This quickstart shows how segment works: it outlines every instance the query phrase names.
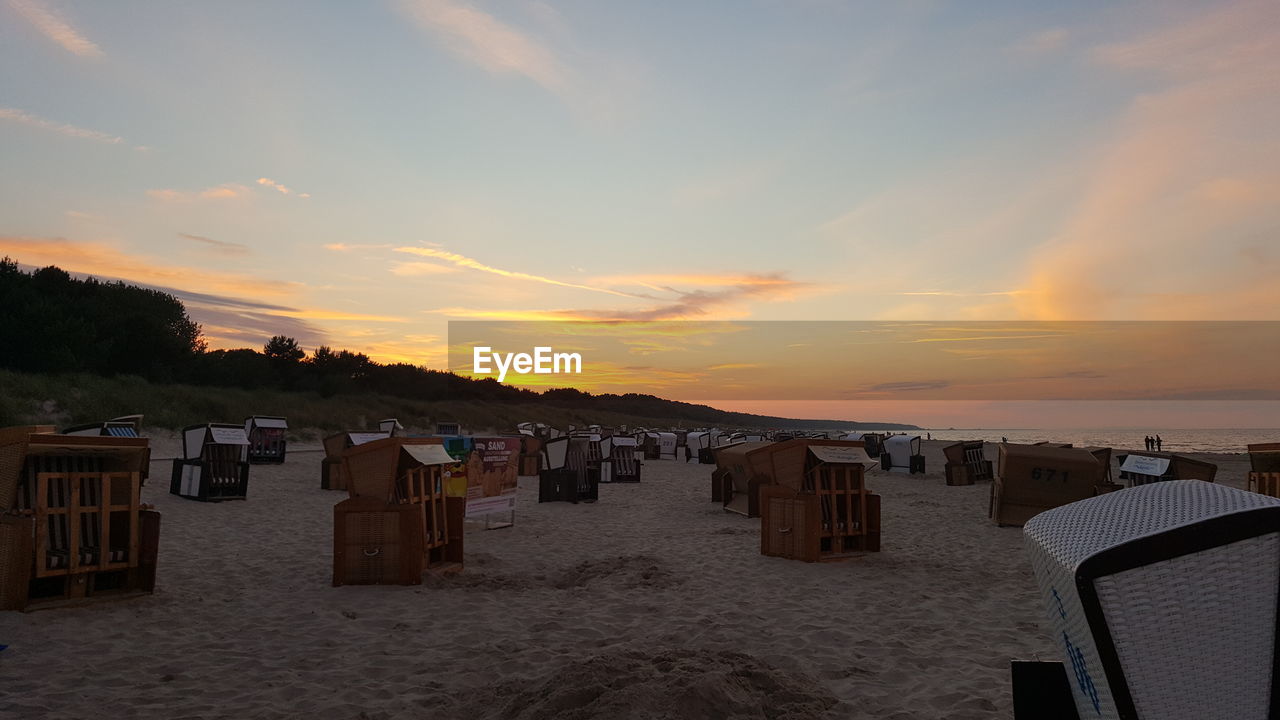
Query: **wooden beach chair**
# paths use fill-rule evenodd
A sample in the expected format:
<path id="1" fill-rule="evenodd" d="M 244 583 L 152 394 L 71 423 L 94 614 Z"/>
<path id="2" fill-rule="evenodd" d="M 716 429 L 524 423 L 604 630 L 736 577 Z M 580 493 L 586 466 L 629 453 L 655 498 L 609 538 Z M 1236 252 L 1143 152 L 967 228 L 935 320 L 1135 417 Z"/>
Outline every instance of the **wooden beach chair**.
<path id="1" fill-rule="evenodd" d="M 956 443 L 942 448 L 947 461 L 944 467 L 946 484 L 950 486 L 971 485 L 980 480 L 993 480 L 993 463 L 985 458 L 985 444 L 980 440 Z"/>
<path id="2" fill-rule="evenodd" d="M 1084 449 L 1052 447 L 1044 445 L 1024 445 L 1001 443 L 999 453 L 997 475 L 992 485 L 989 507 L 989 517 L 997 524 L 1003 526 L 1021 526 L 1037 514 L 1061 505 L 1096 496 L 1095 488 L 1103 482 L 1104 469 L 1098 458 L 1092 453 Z"/>
<path id="3" fill-rule="evenodd" d="M 1120 472 L 1119 478 L 1122 482 L 1127 481 L 1130 488 L 1154 482 L 1184 479 L 1194 479 L 1213 483 L 1218 469 L 1215 464 L 1180 455 L 1169 453 L 1131 451 L 1117 456 Z"/>
<path id="4" fill-rule="evenodd" d="M 466 497 L 450 497 L 446 491 L 443 470 L 457 461 L 445 451 L 441 437 L 387 437 L 349 447 L 343 454 L 349 478 L 349 496 L 353 501 L 335 508 L 335 584 L 377 584 L 369 578 L 381 577 L 368 568 L 355 572 L 351 563 L 358 560 L 350 555 L 338 556 L 338 548 L 376 543 L 380 532 L 395 532 L 398 543 L 407 548 L 395 552 L 419 552 L 416 560 L 403 560 L 410 569 L 414 567 L 448 573 L 461 570 L 463 558 L 462 520 L 465 514 Z M 379 568 L 391 575 L 386 567 L 373 563 Z"/>
<path id="5" fill-rule="evenodd" d="M 1280 443 L 1264 443 L 1262 444 L 1249 444 L 1247 448 L 1250 458 L 1251 469 L 1248 475 L 1248 489 L 1257 493 L 1274 497 L 1280 497 Z"/>
<path id="6" fill-rule="evenodd" d="M 321 465 L 321 489 L 344 491 L 349 490 L 349 479 L 343 454 L 349 448 L 372 441 L 391 437 L 390 431 L 345 431 L 324 437 L 323 444 L 326 453 Z"/>
<path id="7" fill-rule="evenodd" d="M 20 518 L 6 521 L 0 529 L 0 609 L 16 610 L 153 589 L 155 546 L 158 541 L 158 514 L 154 514 L 155 532 L 143 532 L 145 510 L 140 502 L 142 466 L 150 458 L 146 438 L 40 433 L 28 435 L 14 504 L 9 511 Z M 145 557 L 150 559 L 151 572 L 144 572 Z"/>
<path id="8" fill-rule="evenodd" d="M 811 562 L 845 558 L 858 553 L 880 551 L 880 498 L 866 489 L 864 461 L 868 459 L 860 446 L 856 447 L 807 444 L 800 446 L 804 455 L 803 471 L 799 479 L 783 474 L 785 481 L 760 487 L 761 529 L 761 554 Z M 803 439 L 785 442 L 807 442 Z"/>

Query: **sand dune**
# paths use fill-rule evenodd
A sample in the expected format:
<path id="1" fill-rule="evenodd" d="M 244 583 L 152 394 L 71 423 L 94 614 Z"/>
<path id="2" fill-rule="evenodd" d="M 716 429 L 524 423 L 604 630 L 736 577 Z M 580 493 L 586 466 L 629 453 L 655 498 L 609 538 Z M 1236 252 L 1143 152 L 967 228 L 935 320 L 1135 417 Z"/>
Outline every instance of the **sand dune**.
<path id="1" fill-rule="evenodd" d="M 1019 529 L 994 527 L 986 518 L 988 484 L 947 488 L 941 480 L 941 442 L 926 443 L 930 473 L 921 477 L 870 471 L 869 486 L 883 497 L 883 551 L 840 563 L 810 564 L 763 557 L 758 552 L 758 521 L 726 513 L 709 501 L 709 466 L 650 461 L 640 485 L 602 486 L 598 504 L 536 504 L 536 480 L 521 478 L 517 522 L 513 528 L 467 533 L 465 572 L 418 587 L 331 587 L 332 506 L 345 495 L 319 490 L 319 446 L 294 446 L 285 465 L 253 467 L 248 502 L 201 504 L 167 494 L 168 463 L 156 460 L 143 497 L 163 512 L 158 591 L 151 597 L 0 617 L 0 708 L 16 717 L 108 717 L 561 718 L 1010 718 L 1009 659 L 1056 658 L 1056 649 L 1046 634 Z M 1244 456 L 1214 456 L 1222 481 L 1242 486 Z M 158 459 L 177 451 L 172 435 L 153 441 Z"/>

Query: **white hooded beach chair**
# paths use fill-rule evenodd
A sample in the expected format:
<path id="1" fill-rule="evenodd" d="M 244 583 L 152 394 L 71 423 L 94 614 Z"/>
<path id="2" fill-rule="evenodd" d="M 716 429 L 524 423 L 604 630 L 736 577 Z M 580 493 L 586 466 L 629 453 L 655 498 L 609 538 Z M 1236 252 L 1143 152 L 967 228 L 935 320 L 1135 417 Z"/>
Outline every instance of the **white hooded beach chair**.
<path id="1" fill-rule="evenodd" d="M 1063 656 L 1065 673 L 1079 718 L 1175 720 L 1262 720 L 1280 716 L 1280 697 L 1276 693 L 1277 602 L 1280 573 L 1280 500 L 1198 480 L 1173 480 L 1104 494 L 1043 512 L 1025 523 L 1026 544 L 1047 616 L 1051 637 Z"/>

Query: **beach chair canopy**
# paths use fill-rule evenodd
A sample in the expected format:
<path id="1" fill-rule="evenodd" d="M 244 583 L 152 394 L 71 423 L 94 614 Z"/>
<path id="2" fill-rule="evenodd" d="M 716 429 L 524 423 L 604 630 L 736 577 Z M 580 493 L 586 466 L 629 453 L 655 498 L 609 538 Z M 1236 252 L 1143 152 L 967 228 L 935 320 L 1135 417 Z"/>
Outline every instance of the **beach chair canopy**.
<path id="1" fill-rule="evenodd" d="M 75 436 L 99 436 L 122 437 L 139 437 L 136 428 L 132 423 L 112 421 L 98 423 L 93 423 L 66 428 L 59 434 Z"/>
<path id="2" fill-rule="evenodd" d="M 183 430 L 183 438 L 184 458 L 190 460 L 199 459 L 202 455 L 206 445 L 242 446 L 249 445 L 249 440 L 243 426 L 239 425 L 214 423 L 189 426 Z"/>
<path id="3" fill-rule="evenodd" d="M 398 432 L 403 430 L 404 428 L 398 420 L 394 418 L 379 420 L 378 425 L 380 430 L 388 433 L 393 436 Z"/>
<path id="4" fill-rule="evenodd" d="M 403 453 L 407 454 L 412 462 L 418 465 L 449 465 L 456 462 L 449 453 L 445 451 L 443 445 L 436 444 L 422 445 L 413 444 L 400 447 Z"/>
<path id="5" fill-rule="evenodd" d="M 250 433 L 256 428 L 285 430 L 289 428 L 285 417 L 274 416 L 251 416 L 245 420 L 245 430 Z"/>
<path id="6" fill-rule="evenodd" d="M 859 464 L 865 466 L 874 462 L 866 453 L 864 448 L 860 447 L 820 445 L 810 445 L 808 448 L 810 464 L 815 463 L 844 464 Z"/>

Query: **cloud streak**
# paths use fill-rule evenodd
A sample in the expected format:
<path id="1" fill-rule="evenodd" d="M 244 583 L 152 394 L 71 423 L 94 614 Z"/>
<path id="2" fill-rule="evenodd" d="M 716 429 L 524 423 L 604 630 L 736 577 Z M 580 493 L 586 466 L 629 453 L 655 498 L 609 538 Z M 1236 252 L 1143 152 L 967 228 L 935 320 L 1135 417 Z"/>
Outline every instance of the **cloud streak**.
<path id="1" fill-rule="evenodd" d="M 208 250 L 220 254 L 230 256 L 239 256 L 248 255 L 250 251 L 246 245 L 227 241 L 218 240 L 203 236 L 184 233 L 178 233 L 178 236 L 202 245 Z"/>
<path id="2" fill-rule="evenodd" d="M 747 313 L 735 311 L 735 305 L 747 300 L 771 300 L 788 299 L 800 292 L 813 288 L 811 284 L 789 280 L 779 274 L 753 276 L 742 276 L 736 281 L 729 279 L 738 276 L 706 276 L 714 282 L 724 283 L 718 290 L 702 289 L 685 292 L 673 291 L 676 297 L 645 308 L 635 309 L 564 309 L 542 310 L 533 309 L 503 310 L 448 308 L 435 311 L 452 317 L 478 319 L 584 321 L 608 322 L 613 321 L 652 321 L 708 319 L 714 314 L 720 319 L 738 318 Z M 650 300 L 659 300 L 651 296 L 643 296 Z M 676 276 L 645 276 L 650 277 L 680 277 Z"/>
<path id="3" fill-rule="evenodd" d="M 153 285 L 187 288 L 191 291 L 225 295 L 246 295 L 252 297 L 282 297 L 294 294 L 301 286 L 297 283 L 273 280 L 246 275 L 219 272 L 193 267 L 168 265 L 143 256 L 130 255 L 106 244 L 72 241 L 62 238 L 16 236 L 0 236 L 0 255 L 6 254 L 23 264 L 39 266 L 55 265 L 68 271 L 117 278 Z"/>
<path id="4" fill-rule="evenodd" d="M 9 0 L 9 5 L 48 38 L 76 56 L 91 58 L 104 56 L 101 49 L 72 26 L 62 17 L 44 3 L 37 0 Z"/>
<path id="5" fill-rule="evenodd" d="M 269 178 L 263 177 L 259 177 L 256 182 L 260 185 L 274 189 L 282 194 L 287 195 L 293 194 L 293 190 L 288 187 Z M 294 196 L 305 199 L 312 197 L 309 193 L 299 193 Z"/>
<path id="6" fill-rule="evenodd" d="M 455 253 L 434 248 L 412 247 L 398 247 L 395 251 L 444 261 L 457 267 L 470 269 L 500 276 L 562 287 L 578 289 L 624 297 L 636 298 L 645 296 L 600 287 L 566 282 L 528 273 L 506 270 L 487 265 L 475 259 Z"/>
<path id="7" fill-rule="evenodd" d="M 108 144 L 124 144 L 125 140 L 121 137 L 107 133 L 49 120 L 19 109 L 0 107 L 0 120 L 7 120 L 72 137 L 91 140 Z"/>
<path id="8" fill-rule="evenodd" d="M 552 51 L 530 36 L 478 9 L 452 0 L 402 0 L 400 7 L 419 27 L 444 42 L 448 50 L 457 57 L 477 65 L 495 74 L 519 74 L 558 94 L 564 93 L 569 85 L 569 72 Z"/>
<path id="9" fill-rule="evenodd" d="M 218 186 L 207 188 L 201 191 L 182 191 L 174 189 L 153 189 L 145 192 L 151 198 L 165 202 L 188 202 L 196 200 L 224 200 L 245 196 L 251 189 L 241 184 L 231 183 L 227 183 Z"/>

